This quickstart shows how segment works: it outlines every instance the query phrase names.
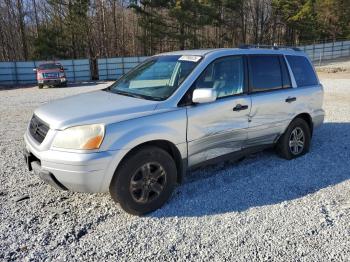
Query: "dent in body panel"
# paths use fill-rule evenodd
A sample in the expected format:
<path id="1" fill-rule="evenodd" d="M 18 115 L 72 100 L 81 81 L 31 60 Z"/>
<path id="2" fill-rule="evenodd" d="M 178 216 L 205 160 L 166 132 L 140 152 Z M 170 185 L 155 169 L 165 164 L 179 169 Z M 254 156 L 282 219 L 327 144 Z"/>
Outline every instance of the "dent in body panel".
<path id="1" fill-rule="evenodd" d="M 274 143 L 283 132 L 283 131 L 287 125 L 288 127 L 289 121 L 287 120 L 285 121 L 271 123 L 264 125 L 255 126 L 248 129 L 248 139 L 245 144 L 246 147 L 250 147 L 253 146 L 270 144 Z"/>
<path id="2" fill-rule="evenodd" d="M 270 144 L 274 142 L 279 135 L 283 133 L 293 116 L 297 105 L 299 103 L 298 98 L 296 102 L 288 103 L 285 100 L 289 97 L 296 97 L 298 96 L 296 89 L 292 88 L 284 89 L 267 92 L 257 93 L 252 94 L 252 101 L 251 120 L 249 124 L 247 145 L 266 144 Z"/>
<path id="3" fill-rule="evenodd" d="M 251 105 L 251 101 L 249 96 L 241 96 L 237 97 L 232 97 L 219 100 L 213 103 L 196 105 L 187 108 L 188 120 L 188 161 L 190 167 L 201 162 L 229 153 L 236 151 L 241 150 L 244 142 L 247 138 L 248 118 Z M 233 111 L 233 109 L 237 104 L 248 105 L 248 109 L 237 112 Z"/>
<path id="4" fill-rule="evenodd" d="M 243 144 L 247 137 L 247 129 L 243 129 L 241 130 L 229 131 L 218 134 L 213 135 L 209 134 L 201 139 L 195 141 L 189 142 L 188 146 L 189 148 L 189 165 L 191 166 L 207 160 L 215 158 L 219 156 L 241 150 Z"/>
<path id="5" fill-rule="evenodd" d="M 251 121 L 249 124 L 247 146 L 259 144 L 267 144 L 276 142 L 279 136 L 283 134 L 291 122 L 297 115 L 305 113 L 309 114 L 312 117 L 320 112 L 322 105 L 323 94 L 321 88 L 318 86 L 313 86 L 311 87 L 291 88 L 274 91 L 263 93 L 252 94 L 252 102 L 253 104 L 251 114 Z M 284 100 L 289 97 L 295 97 L 296 101 L 289 103 Z"/>

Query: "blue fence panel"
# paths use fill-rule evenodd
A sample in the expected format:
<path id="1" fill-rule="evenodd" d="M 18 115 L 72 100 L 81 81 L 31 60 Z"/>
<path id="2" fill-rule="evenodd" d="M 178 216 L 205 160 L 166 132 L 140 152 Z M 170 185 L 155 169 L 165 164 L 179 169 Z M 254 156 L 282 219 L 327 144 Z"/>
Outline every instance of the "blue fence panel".
<path id="1" fill-rule="evenodd" d="M 28 61 L 26 62 L 0 62 L 0 85 L 16 85 L 36 83 L 36 75 L 32 70 L 45 61 Z M 147 59 L 149 57 L 144 56 L 140 57 L 126 57 L 104 58 L 97 59 L 98 75 L 100 80 L 116 80 L 136 66 Z M 302 46 L 299 47 L 306 53 L 314 63 L 320 63 L 325 60 L 340 57 L 350 56 L 350 40 L 348 41 L 334 42 L 317 44 Z M 76 60 L 58 60 L 64 66 L 67 78 L 69 82 L 83 81 L 87 81 L 91 80 L 90 59 L 78 59 Z"/>
<path id="2" fill-rule="evenodd" d="M 28 61 L 24 62 L 20 61 L 18 62 L 0 62 L 0 85 L 13 85 L 32 84 L 36 83 L 36 73 L 32 70 L 37 67 L 41 64 L 48 61 Z M 58 60 L 57 62 L 61 63 L 65 69 L 66 75 L 69 82 L 83 81 L 87 81 L 91 80 L 90 61 L 89 59 L 80 59 L 76 60 Z"/>
<path id="3" fill-rule="evenodd" d="M 17 78 L 17 75 L 15 69 L 15 62 L 0 62 L 0 84 L 7 85 L 11 85 L 17 81 L 16 76 Z"/>
<path id="4" fill-rule="evenodd" d="M 102 58 L 97 60 L 98 66 L 98 74 L 100 80 L 115 80 L 119 78 L 130 70 L 136 66 L 141 62 L 145 61 L 149 57 L 134 57 Z M 317 62 L 329 59 L 346 56 L 350 56 L 350 41 L 342 41 L 344 42 L 325 43 L 302 46 L 298 47 L 303 50 L 310 58 L 313 62 Z"/>
<path id="5" fill-rule="evenodd" d="M 98 74 L 100 80 L 116 80 L 136 66 L 140 63 L 146 60 L 148 57 L 142 56 L 144 57 L 128 57 L 106 58 L 101 58 L 97 60 L 98 66 Z M 341 42 L 335 42 L 316 44 L 301 46 L 298 47 L 305 52 L 310 58 L 314 63 L 339 57 L 350 56 L 350 41 L 343 41 Z"/>
<path id="6" fill-rule="evenodd" d="M 102 58 L 97 60 L 98 66 L 98 71 L 99 79 L 102 80 L 115 80 L 121 77 L 121 76 L 129 71 L 140 63 L 147 59 L 147 57 L 120 57 L 116 58 Z"/>
<path id="7" fill-rule="evenodd" d="M 299 47 L 306 52 L 312 61 L 319 61 L 332 59 L 340 57 L 350 56 L 350 41 L 340 41 L 342 42 L 337 42 L 325 43 L 310 45 L 304 46 Z"/>

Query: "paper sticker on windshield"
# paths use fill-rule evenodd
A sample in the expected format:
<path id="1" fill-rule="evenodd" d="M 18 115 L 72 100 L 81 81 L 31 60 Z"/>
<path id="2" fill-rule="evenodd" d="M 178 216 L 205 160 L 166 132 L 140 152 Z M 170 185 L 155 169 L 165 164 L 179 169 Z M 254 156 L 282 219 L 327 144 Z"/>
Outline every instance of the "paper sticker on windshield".
<path id="1" fill-rule="evenodd" d="M 195 56 L 191 55 L 193 56 L 189 55 L 184 55 L 180 57 L 179 60 L 179 61 L 183 61 L 198 62 L 201 58 L 201 56 Z"/>

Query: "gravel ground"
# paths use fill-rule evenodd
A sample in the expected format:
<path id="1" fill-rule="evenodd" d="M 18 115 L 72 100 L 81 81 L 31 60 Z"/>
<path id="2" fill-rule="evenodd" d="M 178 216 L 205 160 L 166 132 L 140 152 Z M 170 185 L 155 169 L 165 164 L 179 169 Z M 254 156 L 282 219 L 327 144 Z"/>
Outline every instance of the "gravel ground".
<path id="1" fill-rule="evenodd" d="M 332 73 L 330 74 L 337 73 L 346 73 L 350 72 L 350 57 L 342 57 L 344 58 L 339 58 L 332 60 L 328 60 L 321 63 L 321 66 L 319 62 L 314 62 L 314 66 L 315 65 L 318 72 L 325 73 Z M 347 75 L 350 77 L 350 74 Z"/>
<path id="2" fill-rule="evenodd" d="M 315 132 L 310 153 L 299 159 L 288 161 L 278 158 L 271 150 L 253 155 L 238 163 L 226 163 L 194 171 L 176 191 L 168 204 L 161 209 L 145 217 L 137 217 L 126 214 L 107 194 L 90 194 L 63 192 L 46 185 L 37 177 L 26 170 L 21 153 L 24 144 L 22 136 L 34 109 L 44 102 L 66 96 L 101 88 L 107 84 L 78 86 L 61 89 L 22 88 L 10 90 L 0 90 L 0 220 L 0 260 L 48 260 L 86 260 L 111 261 L 186 260 L 193 261 L 214 260 L 218 261 L 229 260 L 313 261 L 328 260 L 350 260 L 350 254 L 350 108 L 350 79 L 335 79 L 321 79 L 325 86 L 325 107 L 327 114 L 325 124 Z"/>

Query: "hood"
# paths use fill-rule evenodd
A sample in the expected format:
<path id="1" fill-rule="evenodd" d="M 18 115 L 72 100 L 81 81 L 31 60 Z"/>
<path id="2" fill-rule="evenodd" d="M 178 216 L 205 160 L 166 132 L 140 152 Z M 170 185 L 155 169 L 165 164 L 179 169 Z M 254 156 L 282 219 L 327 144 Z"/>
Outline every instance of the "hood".
<path id="1" fill-rule="evenodd" d="M 60 72 L 64 72 L 64 71 L 58 68 L 54 69 L 38 69 L 38 72 L 41 73 L 45 73 Z"/>
<path id="2" fill-rule="evenodd" d="M 56 100 L 43 105 L 34 111 L 37 116 L 45 122 L 48 123 L 51 129 L 64 129 L 71 126 L 102 123 L 106 124 L 118 122 L 150 114 L 154 111 L 158 102 L 125 96 L 100 90 Z"/>

